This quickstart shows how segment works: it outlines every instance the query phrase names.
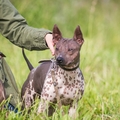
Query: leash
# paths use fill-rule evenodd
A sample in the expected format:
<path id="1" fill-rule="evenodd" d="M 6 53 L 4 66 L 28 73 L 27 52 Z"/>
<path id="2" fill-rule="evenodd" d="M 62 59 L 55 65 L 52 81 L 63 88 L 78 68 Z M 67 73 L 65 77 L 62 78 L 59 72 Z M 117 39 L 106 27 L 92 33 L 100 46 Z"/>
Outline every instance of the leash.
<path id="1" fill-rule="evenodd" d="M 57 84 L 55 80 L 55 70 L 56 66 L 55 59 L 53 58 L 50 60 L 52 61 L 51 74 L 53 82 L 53 84 L 55 89 L 56 97 L 59 110 L 60 109 L 62 105 L 60 99 L 60 95 L 59 97 L 58 91 Z"/>

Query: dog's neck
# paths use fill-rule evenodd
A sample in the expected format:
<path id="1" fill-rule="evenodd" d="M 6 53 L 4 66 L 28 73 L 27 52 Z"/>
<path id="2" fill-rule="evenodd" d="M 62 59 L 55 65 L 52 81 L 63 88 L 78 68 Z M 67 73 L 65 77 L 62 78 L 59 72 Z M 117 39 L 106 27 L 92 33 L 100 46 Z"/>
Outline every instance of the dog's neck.
<path id="1" fill-rule="evenodd" d="M 77 69 L 78 67 L 79 69 L 79 63 L 75 65 L 73 66 L 75 67 L 72 67 L 60 66 L 59 67 L 66 71 L 73 71 Z"/>
<path id="2" fill-rule="evenodd" d="M 50 61 L 52 62 L 52 67 L 54 68 L 58 68 L 58 67 L 66 71 L 73 71 L 77 69 L 78 67 L 79 69 L 79 63 L 74 64 L 72 67 L 68 66 L 70 67 L 66 66 L 62 66 L 57 64 L 55 59 L 53 57 Z"/>

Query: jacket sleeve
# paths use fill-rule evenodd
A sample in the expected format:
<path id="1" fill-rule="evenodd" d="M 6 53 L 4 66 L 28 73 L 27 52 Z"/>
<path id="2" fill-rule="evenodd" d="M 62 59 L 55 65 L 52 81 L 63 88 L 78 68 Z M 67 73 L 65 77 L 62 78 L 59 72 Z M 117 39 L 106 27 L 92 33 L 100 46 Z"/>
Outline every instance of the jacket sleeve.
<path id="1" fill-rule="evenodd" d="M 28 26 L 27 22 L 26 21 L 18 12 L 15 7 L 11 4 L 9 0 L 0 0 L 0 33 L 14 44 L 20 47 L 27 48 L 25 49 L 32 50 L 43 50 L 48 48 L 45 41 L 45 35 L 49 33 L 51 33 L 51 31 L 43 29 L 39 29 Z"/>

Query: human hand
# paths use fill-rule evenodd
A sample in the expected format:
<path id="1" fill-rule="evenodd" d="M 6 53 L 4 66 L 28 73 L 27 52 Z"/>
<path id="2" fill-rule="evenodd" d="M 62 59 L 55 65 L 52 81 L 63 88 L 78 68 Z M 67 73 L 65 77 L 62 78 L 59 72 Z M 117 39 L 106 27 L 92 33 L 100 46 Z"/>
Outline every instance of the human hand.
<path id="1" fill-rule="evenodd" d="M 53 56 L 54 56 L 54 51 L 55 53 L 54 47 L 53 38 L 52 34 L 47 34 L 45 37 L 46 42 Z"/>

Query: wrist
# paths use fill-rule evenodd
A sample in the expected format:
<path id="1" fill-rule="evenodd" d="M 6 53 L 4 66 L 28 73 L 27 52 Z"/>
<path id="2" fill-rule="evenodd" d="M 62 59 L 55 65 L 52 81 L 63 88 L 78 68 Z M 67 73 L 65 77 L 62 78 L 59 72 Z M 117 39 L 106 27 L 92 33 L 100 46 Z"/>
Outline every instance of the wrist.
<path id="1" fill-rule="evenodd" d="M 46 33 L 45 39 L 46 41 L 51 40 L 52 40 L 52 34 L 48 33 L 47 35 Z"/>

